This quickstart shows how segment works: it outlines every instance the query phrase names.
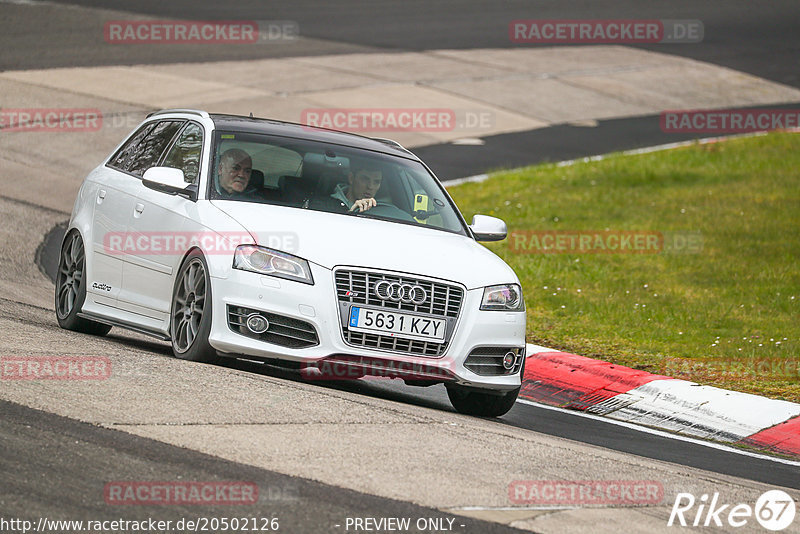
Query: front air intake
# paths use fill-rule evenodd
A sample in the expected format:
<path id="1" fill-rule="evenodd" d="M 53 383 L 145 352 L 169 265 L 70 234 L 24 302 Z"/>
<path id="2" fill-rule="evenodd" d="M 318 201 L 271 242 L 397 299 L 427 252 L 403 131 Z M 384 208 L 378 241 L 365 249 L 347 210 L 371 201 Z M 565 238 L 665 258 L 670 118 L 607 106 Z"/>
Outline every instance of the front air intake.
<path id="1" fill-rule="evenodd" d="M 465 361 L 464 366 L 471 371 L 482 376 L 493 376 L 512 375 L 519 372 L 524 356 L 524 348 L 516 347 L 480 347 L 473 350 L 469 355 Z"/>
<path id="2" fill-rule="evenodd" d="M 227 309 L 229 328 L 236 333 L 258 340 L 290 348 L 304 348 L 319 345 L 319 338 L 314 326 L 307 322 L 293 318 L 244 307 L 228 305 Z"/>

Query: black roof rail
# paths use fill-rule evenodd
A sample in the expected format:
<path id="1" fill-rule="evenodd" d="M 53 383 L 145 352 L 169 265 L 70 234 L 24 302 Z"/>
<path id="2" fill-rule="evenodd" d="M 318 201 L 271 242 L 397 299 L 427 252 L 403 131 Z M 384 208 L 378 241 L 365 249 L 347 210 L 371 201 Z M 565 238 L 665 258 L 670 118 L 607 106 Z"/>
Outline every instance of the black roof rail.
<path id="1" fill-rule="evenodd" d="M 176 113 L 192 114 L 197 115 L 203 118 L 209 118 L 209 114 L 205 111 L 192 109 L 177 108 L 175 109 L 164 109 L 157 111 L 151 113 L 147 115 L 147 118 L 154 116 L 165 114 Z"/>

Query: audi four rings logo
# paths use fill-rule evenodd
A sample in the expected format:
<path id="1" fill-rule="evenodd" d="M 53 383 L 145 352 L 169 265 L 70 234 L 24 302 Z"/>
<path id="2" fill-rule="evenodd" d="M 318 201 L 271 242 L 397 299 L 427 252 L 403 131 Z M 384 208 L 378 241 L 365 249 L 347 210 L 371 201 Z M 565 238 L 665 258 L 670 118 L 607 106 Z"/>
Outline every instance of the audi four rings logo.
<path id="1" fill-rule="evenodd" d="M 403 284 L 396 282 L 390 282 L 384 280 L 377 283 L 374 288 L 374 292 L 377 297 L 382 300 L 387 300 L 395 302 L 412 303 L 416 305 L 421 305 L 427 300 L 427 292 L 420 285 Z"/>

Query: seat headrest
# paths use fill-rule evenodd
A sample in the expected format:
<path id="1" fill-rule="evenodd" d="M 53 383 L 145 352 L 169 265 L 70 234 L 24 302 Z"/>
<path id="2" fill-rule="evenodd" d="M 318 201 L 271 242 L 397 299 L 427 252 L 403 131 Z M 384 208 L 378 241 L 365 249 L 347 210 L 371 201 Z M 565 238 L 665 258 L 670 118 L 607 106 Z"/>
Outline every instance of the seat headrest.
<path id="1" fill-rule="evenodd" d="M 313 195 L 315 188 L 315 182 L 304 177 L 292 176 L 281 176 L 279 179 L 279 185 L 284 201 L 291 203 L 299 203 L 309 198 Z"/>
<path id="2" fill-rule="evenodd" d="M 332 194 L 338 184 L 343 183 L 347 183 L 347 175 L 341 169 L 331 169 L 323 172 L 320 177 L 320 181 L 318 187 L 318 192 L 323 195 L 328 195 Z"/>
<path id="3" fill-rule="evenodd" d="M 256 169 L 252 169 L 250 179 L 248 185 L 248 189 L 255 189 L 261 191 L 264 187 L 265 176 L 263 172 Z"/>

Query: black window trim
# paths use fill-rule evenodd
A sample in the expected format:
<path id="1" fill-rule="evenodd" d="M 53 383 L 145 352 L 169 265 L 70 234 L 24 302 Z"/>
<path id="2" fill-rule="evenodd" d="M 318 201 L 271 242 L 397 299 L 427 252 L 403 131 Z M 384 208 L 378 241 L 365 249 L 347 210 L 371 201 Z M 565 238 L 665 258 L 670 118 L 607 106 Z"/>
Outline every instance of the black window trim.
<path id="1" fill-rule="evenodd" d="M 143 128 L 152 124 L 156 124 L 160 122 L 184 122 L 176 131 L 176 132 L 170 140 L 167 146 L 171 147 L 180 132 L 182 132 L 188 119 L 176 118 L 158 117 L 157 119 L 144 123 L 126 138 L 120 146 L 108 160 L 104 166 L 142 181 L 143 177 L 115 166 L 111 165 L 111 162 L 119 152 L 121 150 L 126 146 L 133 136 Z M 166 153 L 163 151 L 158 160 L 159 163 Z"/>
<path id="2" fill-rule="evenodd" d="M 157 162 L 156 166 L 161 166 L 169 153 L 175 145 L 183 132 L 192 124 L 199 126 L 203 137 L 201 143 L 201 152 L 198 172 L 197 183 L 198 187 L 201 180 L 203 168 L 202 170 L 203 152 L 205 147 L 206 133 L 204 126 L 200 123 L 189 118 L 182 127 L 180 127 L 178 131 L 164 151 L 160 156 Z"/>

